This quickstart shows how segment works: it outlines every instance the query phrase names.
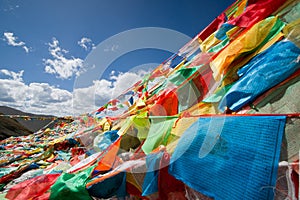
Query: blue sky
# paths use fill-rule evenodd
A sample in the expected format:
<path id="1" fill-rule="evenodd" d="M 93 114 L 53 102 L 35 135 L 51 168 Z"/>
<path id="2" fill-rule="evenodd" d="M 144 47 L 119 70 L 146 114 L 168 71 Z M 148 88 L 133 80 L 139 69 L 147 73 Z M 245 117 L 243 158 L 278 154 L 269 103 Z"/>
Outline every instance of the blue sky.
<path id="1" fill-rule="evenodd" d="M 0 0 L 0 85 L 0 104 L 9 106 L 29 112 L 59 115 L 71 115 L 87 111 L 99 105 L 87 106 L 94 103 L 84 99 L 76 102 L 80 105 L 73 110 L 74 82 L 84 71 L 84 63 L 86 58 L 100 43 L 117 34 L 137 28 L 148 27 L 158 27 L 176 31 L 189 37 L 193 37 L 209 24 L 212 20 L 231 4 L 234 0 L 215 0 L 207 1 L 201 0 L 195 1 L 163 0 L 88 0 L 84 1 L 74 0 L 51 0 L 46 1 L 34 0 Z M 136 80 L 149 71 L 145 68 L 137 70 L 131 70 L 136 66 L 148 63 L 161 63 L 172 53 L 158 49 L 144 49 L 133 51 L 121 56 L 105 69 L 97 83 L 102 91 L 107 91 L 100 94 L 101 103 L 110 98 L 108 90 L 115 89 L 119 85 L 113 84 L 117 82 L 123 86 L 116 90 L 126 89 L 124 82 Z M 117 43 L 107 47 L 107 51 L 115 51 L 123 47 Z M 94 94 L 87 94 L 89 90 L 82 89 L 77 95 L 87 97 Z M 174 38 L 174 43 L 180 47 L 184 45 L 185 41 Z M 144 40 L 149 40 L 149 36 L 141 36 Z"/>

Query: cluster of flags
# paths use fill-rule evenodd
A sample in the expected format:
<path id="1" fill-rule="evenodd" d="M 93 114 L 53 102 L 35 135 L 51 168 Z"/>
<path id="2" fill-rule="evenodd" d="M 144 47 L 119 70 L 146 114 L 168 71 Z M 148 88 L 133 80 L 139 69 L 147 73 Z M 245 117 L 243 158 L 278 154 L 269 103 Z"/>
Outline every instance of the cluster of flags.
<path id="1" fill-rule="evenodd" d="M 88 199 L 95 198 L 106 199 L 111 198 L 178 199 L 252 199 L 297 198 L 299 193 L 298 187 L 299 171 L 294 163 L 299 163 L 299 149 L 300 107 L 298 99 L 299 92 L 300 54 L 299 36 L 300 28 L 300 0 L 237 0 L 193 39 L 150 73 L 127 90 L 95 111 L 78 117 L 68 125 L 51 130 L 35 133 L 38 145 L 32 144 L 33 139 L 30 135 L 16 140 L 8 139 L 1 142 L 3 153 L 2 175 L 0 182 L 3 186 L 3 196 L 8 199 Z M 13 178 L 24 173 L 33 164 L 41 172 L 31 174 L 27 180 L 8 185 Z M 29 153 L 27 149 L 22 149 L 21 144 L 40 149 Z M 7 159 L 7 154 L 16 152 L 22 157 L 14 156 L 14 160 Z M 37 191 L 35 187 L 37 182 L 42 183 Z M 11 166 L 20 168 L 6 171 Z M 288 165 L 280 165 L 283 161 Z M 283 176 L 285 181 L 279 181 Z"/>

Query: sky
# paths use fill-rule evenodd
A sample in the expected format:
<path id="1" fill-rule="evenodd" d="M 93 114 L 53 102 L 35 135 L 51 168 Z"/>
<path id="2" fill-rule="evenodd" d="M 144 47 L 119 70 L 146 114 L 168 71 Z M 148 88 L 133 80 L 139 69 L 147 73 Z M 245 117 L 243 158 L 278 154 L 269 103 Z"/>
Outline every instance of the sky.
<path id="1" fill-rule="evenodd" d="M 233 0 L 212 0 L 208 1 L 200 0 L 189 1 L 179 0 L 60 0 L 0 0 L 0 105 L 12 107 L 27 112 L 42 114 L 49 114 L 57 116 L 74 115 L 92 111 L 129 87 L 174 53 L 175 49 L 178 49 L 201 31 L 216 17 L 235 1 Z"/>

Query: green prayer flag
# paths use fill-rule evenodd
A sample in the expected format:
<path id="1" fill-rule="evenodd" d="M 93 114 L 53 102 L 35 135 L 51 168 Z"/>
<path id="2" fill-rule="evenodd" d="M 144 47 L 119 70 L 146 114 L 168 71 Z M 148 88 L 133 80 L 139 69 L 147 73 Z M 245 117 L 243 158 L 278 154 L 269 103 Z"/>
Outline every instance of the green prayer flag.
<path id="1" fill-rule="evenodd" d="M 197 67 L 186 68 L 182 68 L 178 70 L 177 71 L 177 72 L 170 76 L 168 79 L 170 82 L 178 86 L 182 84 L 182 83 L 187 80 L 186 79 L 193 75 L 200 67 L 201 66 L 195 66 Z"/>
<path id="2" fill-rule="evenodd" d="M 91 166 L 85 170 L 78 173 L 73 174 L 67 173 L 62 173 L 62 174 L 51 188 L 51 191 L 50 200 L 64 199 L 65 200 L 87 200 L 92 199 L 86 189 L 86 183 L 95 166 Z"/>
<path id="3" fill-rule="evenodd" d="M 134 127 L 138 130 L 137 137 L 140 139 L 145 139 L 147 137 L 150 125 L 149 119 L 145 118 L 142 118 L 136 117 L 134 118 L 133 119 L 133 123 Z"/>
<path id="4" fill-rule="evenodd" d="M 162 140 L 166 141 L 168 139 L 163 136 L 165 135 L 169 135 L 168 132 L 171 126 L 173 126 L 174 122 L 175 122 L 176 118 L 152 118 L 151 121 L 151 125 L 149 131 L 148 136 L 145 141 L 142 147 L 142 150 L 146 153 L 144 154 L 148 154 L 153 150 L 159 146 L 162 142 Z"/>

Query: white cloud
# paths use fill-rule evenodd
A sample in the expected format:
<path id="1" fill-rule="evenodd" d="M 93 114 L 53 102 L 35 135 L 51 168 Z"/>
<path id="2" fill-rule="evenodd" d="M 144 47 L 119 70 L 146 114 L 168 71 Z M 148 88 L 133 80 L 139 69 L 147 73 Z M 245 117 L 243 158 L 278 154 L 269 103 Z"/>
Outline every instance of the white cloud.
<path id="1" fill-rule="evenodd" d="M 107 81 L 107 79 L 95 80 L 91 86 L 84 88 L 78 88 L 73 90 L 73 95 L 70 91 L 58 88 L 47 83 L 33 83 L 25 84 L 22 79 L 23 71 L 18 72 L 14 72 L 3 69 L 0 72 L 8 77 L 0 79 L 0 105 L 10 106 L 26 112 L 55 115 L 57 116 L 76 115 L 88 112 L 92 112 L 109 101 L 110 99 L 115 98 L 142 78 L 148 71 L 141 70 L 137 72 L 130 72 L 122 73 L 114 72 Z"/>
<path id="2" fill-rule="evenodd" d="M 18 38 L 14 36 L 14 33 L 10 32 L 4 32 L 5 39 L 7 40 L 8 45 L 15 46 L 22 46 L 26 44 L 22 41 L 18 42 L 17 41 Z"/>
<path id="3" fill-rule="evenodd" d="M 22 47 L 25 51 L 27 54 L 30 50 L 30 48 L 25 45 L 25 42 L 21 41 L 17 41 L 18 39 L 15 35 L 14 37 L 14 33 L 10 32 L 4 32 L 4 40 L 8 42 L 6 43 L 11 46 L 18 47 Z"/>
<path id="4" fill-rule="evenodd" d="M 112 94 L 112 98 L 114 98 L 119 95 L 130 87 L 134 85 L 137 81 L 141 80 L 145 75 L 149 73 L 148 71 L 141 70 L 137 72 L 132 72 L 120 73 L 117 75 L 112 75 L 110 79 L 115 82 L 112 83 L 113 87 Z"/>
<path id="5" fill-rule="evenodd" d="M 110 81 L 102 79 L 103 80 L 99 80 L 92 82 L 95 83 L 91 86 L 83 88 L 77 88 L 73 90 L 73 107 L 75 111 L 75 112 L 84 113 L 93 111 L 97 109 L 97 104 L 96 106 L 95 98 L 99 101 L 101 105 L 105 104 L 110 98 L 111 94 L 110 92 L 111 90 L 111 86 L 112 86 Z M 96 92 L 99 92 L 100 90 L 100 94 L 96 94 Z"/>
<path id="6" fill-rule="evenodd" d="M 95 45 L 90 38 L 83 37 L 79 42 L 78 40 L 78 45 L 87 51 L 95 48 Z"/>
<path id="7" fill-rule="evenodd" d="M 24 70 L 19 71 L 18 73 L 11 71 L 10 71 L 6 69 L 2 69 L 1 68 L 0 73 L 5 75 L 11 78 L 16 81 L 22 81 L 22 75 L 23 77 Z"/>
<path id="8" fill-rule="evenodd" d="M 95 110 L 106 103 L 110 100 L 116 97 L 129 88 L 142 78 L 150 72 L 141 70 L 137 72 L 131 72 L 119 73 L 116 75 L 117 72 L 113 71 L 110 76 L 109 80 L 104 79 L 93 81 L 93 85 L 85 88 L 78 88 L 74 89 L 73 94 L 73 105 L 75 110 L 82 110 L 83 113 L 90 112 Z"/>
<path id="9" fill-rule="evenodd" d="M 48 114 L 52 115 L 61 116 L 69 115 L 73 113 L 72 104 L 72 93 L 66 90 L 62 89 L 52 86 L 47 83 L 35 83 L 25 84 L 22 79 L 23 70 L 18 73 L 2 69 L 0 72 L 8 76 L 8 79 L 0 79 L 0 104 L 3 105 L 13 107 L 21 110 L 27 112 L 42 114 Z"/>
<path id="10" fill-rule="evenodd" d="M 56 78 L 66 79 L 70 78 L 75 75 L 76 76 L 80 75 L 80 73 L 84 71 L 83 64 L 83 60 L 79 58 L 73 58 L 75 57 L 67 58 L 65 54 L 69 52 L 68 51 L 64 49 L 63 49 L 59 46 L 59 42 L 56 38 L 52 38 L 52 43 L 48 43 L 49 47 L 49 52 L 53 58 L 51 59 L 44 59 L 45 71 L 47 73 L 54 74 L 58 77 Z"/>
<path id="11" fill-rule="evenodd" d="M 21 47 L 24 49 L 26 53 L 29 53 L 30 49 L 26 46 Z"/>

